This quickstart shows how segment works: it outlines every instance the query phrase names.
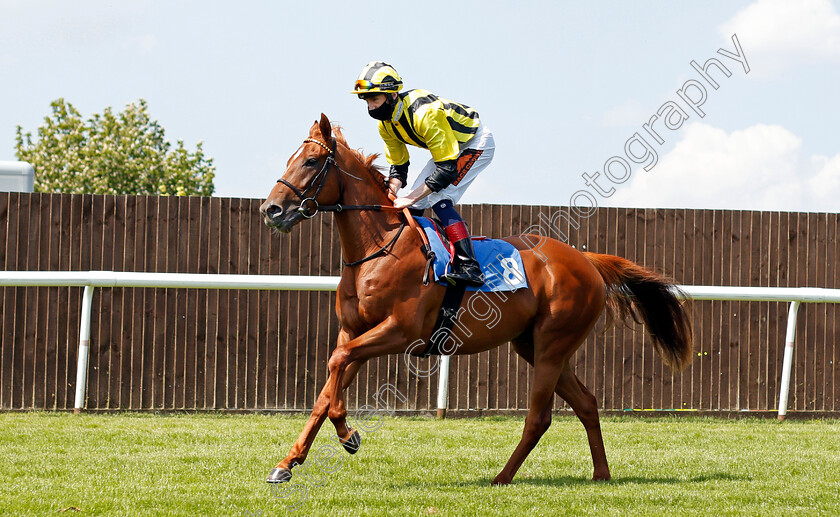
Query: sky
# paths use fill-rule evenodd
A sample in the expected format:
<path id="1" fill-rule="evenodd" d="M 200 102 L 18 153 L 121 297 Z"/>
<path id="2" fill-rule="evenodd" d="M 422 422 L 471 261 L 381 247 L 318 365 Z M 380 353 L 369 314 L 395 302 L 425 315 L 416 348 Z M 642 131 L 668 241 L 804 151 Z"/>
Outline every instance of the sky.
<path id="1" fill-rule="evenodd" d="M 118 110 L 142 97 L 171 142 L 183 140 L 190 150 L 200 141 L 216 166 L 215 196 L 265 198 L 321 112 L 340 125 L 351 147 L 381 154 L 383 145 L 362 101 L 348 93 L 361 69 L 370 61 L 387 61 L 399 71 L 407 88 L 423 88 L 476 109 L 495 135 L 495 161 L 475 180 L 460 203 L 738 209 L 837 212 L 840 206 L 840 14 L 837 1 L 816 0 L 573 2 L 425 1 L 421 4 L 335 2 L 93 1 L 0 0 L 0 160 L 14 160 L 15 127 L 35 133 L 54 100 L 62 96 L 88 117 L 110 106 Z M 412 149 L 410 183 L 429 158 L 428 150 Z"/>

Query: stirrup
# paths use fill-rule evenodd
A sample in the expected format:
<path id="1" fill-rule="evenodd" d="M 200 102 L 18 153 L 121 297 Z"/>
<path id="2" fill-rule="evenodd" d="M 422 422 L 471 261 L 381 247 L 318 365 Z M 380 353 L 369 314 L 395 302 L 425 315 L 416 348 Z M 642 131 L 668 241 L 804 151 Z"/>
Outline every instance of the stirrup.
<path id="1" fill-rule="evenodd" d="M 474 261 L 466 262 L 457 265 L 453 264 L 452 269 L 449 273 L 444 274 L 441 278 L 453 285 L 464 285 L 470 287 L 479 287 L 483 286 L 485 282 L 483 274 L 478 263 Z"/>

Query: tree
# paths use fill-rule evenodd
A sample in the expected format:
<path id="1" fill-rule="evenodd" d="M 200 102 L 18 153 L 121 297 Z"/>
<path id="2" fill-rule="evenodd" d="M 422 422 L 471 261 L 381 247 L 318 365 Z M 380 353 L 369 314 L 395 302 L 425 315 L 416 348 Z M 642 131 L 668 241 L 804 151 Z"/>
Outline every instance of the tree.
<path id="1" fill-rule="evenodd" d="M 164 139 L 164 128 L 149 118 L 146 101 L 128 104 L 123 112 L 114 114 L 108 106 L 101 115 L 96 113 L 85 122 L 73 105 L 61 98 L 51 103 L 52 113 L 38 129 L 38 140 L 33 143 L 31 132 L 23 133 L 21 126 L 17 126 L 16 143 L 16 154 L 19 160 L 28 162 L 35 167 L 35 190 L 39 192 L 105 194 L 195 195 L 208 196 L 214 192 L 213 180 L 215 169 L 212 158 L 205 158 L 200 141 L 193 152 L 188 151 L 180 139 L 174 147 Z"/>

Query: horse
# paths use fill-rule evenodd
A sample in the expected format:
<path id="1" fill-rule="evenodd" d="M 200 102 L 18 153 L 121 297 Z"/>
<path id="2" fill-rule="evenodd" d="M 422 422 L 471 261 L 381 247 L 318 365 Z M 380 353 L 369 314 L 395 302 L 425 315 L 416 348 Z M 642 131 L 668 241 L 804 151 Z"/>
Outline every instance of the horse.
<path id="1" fill-rule="evenodd" d="M 267 483 L 289 482 L 292 467 L 303 463 L 324 420 L 329 416 L 341 444 L 352 454 L 360 444 L 359 433 L 347 425 L 344 392 L 364 362 L 386 354 L 404 354 L 418 339 L 427 340 L 432 333 L 446 288 L 433 282 L 423 285 L 426 258 L 420 250 L 421 237 L 413 231 L 403 231 L 409 211 L 394 209 L 386 178 L 374 162 L 377 157 L 350 148 L 341 132 L 324 114 L 313 124 L 305 141 L 288 160 L 285 172 L 259 209 L 267 227 L 286 234 L 296 225 L 320 212 L 333 212 L 338 229 L 344 266 L 337 291 L 336 311 L 341 327 L 328 363 L 329 376 L 300 435 L 285 458 L 270 472 Z M 608 316 L 645 322 L 656 352 L 672 370 L 680 370 L 692 359 L 692 328 L 687 308 L 681 303 L 675 282 L 621 257 L 579 251 L 564 243 L 541 235 L 527 234 L 503 238 L 520 252 L 529 286 L 511 292 L 498 304 L 501 314 L 491 330 L 469 311 L 461 314 L 452 335 L 459 344 L 453 354 L 476 354 L 511 341 L 513 350 L 533 367 L 533 382 L 521 440 L 492 484 L 507 485 L 551 424 L 553 396 L 558 395 L 568 403 L 585 428 L 592 458 L 594 482 L 611 479 L 601 431 L 596 398 L 577 377 L 569 362 L 606 309 Z M 464 305 L 476 292 L 465 293 Z"/>

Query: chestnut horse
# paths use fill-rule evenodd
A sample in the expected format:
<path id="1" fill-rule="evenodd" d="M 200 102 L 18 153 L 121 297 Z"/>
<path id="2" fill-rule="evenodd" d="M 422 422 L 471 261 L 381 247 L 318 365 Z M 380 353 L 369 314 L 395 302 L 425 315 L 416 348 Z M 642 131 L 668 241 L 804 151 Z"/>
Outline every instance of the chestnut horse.
<path id="1" fill-rule="evenodd" d="M 267 482 L 288 482 L 293 466 L 303 463 L 322 423 L 329 416 L 344 447 L 354 453 L 360 442 L 358 431 L 347 426 L 344 392 L 365 360 L 385 355 L 403 353 L 417 340 L 430 338 L 446 288 L 437 284 L 423 285 L 425 261 L 418 232 L 406 230 L 403 213 L 394 208 L 383 175 L 373 162 L 377 155 L 367 156 L 349 147 L 338 129 L 323 115 L 311 128 L 307 139 L 288 161 L 286 171 L 260 208 L 266 225 L 286 234 L 297 224 L 321 211 L 335 212 L 343 258 L 350 265 L 343 268 L 337 294 L 336 312 L 341 325 L 336 346 L 328 362 L 329 376 L 316 401 L 310 418 L 287 456 L 272 471 Z M 606 307 L 611 315 L 641 317 L 662 360 L 675 370 L 687 365 L 692 355 L 692 333 L 689 317 L 676 296 L 674 283 L 625 259 L 608 255 L 580 252 L 567 244 L 538 235 L 519 235 L 503 239 L 519 249 L 529 287 L 506 293 L 506 301 L 499 300 L 500 318 L 491 330 L 470 312 L 462 312 L 452 334 L 459 344 L 455 354 L 476 354 L 511 341 L 514 350 L 535 368 L 522 439 L 492 484 L 508 484 L 550 424 L 554 393 L 565 399 L 586 429 L 594 467 L 593 480 L 610 480 L 595 398 L 576 376 L 569 363 Z M 466 292 L 464 304 L 476 293 Z"/>

